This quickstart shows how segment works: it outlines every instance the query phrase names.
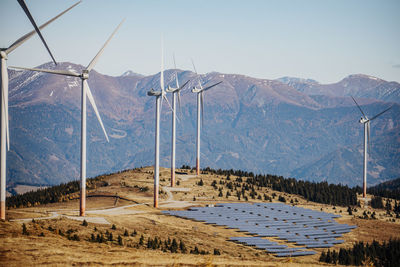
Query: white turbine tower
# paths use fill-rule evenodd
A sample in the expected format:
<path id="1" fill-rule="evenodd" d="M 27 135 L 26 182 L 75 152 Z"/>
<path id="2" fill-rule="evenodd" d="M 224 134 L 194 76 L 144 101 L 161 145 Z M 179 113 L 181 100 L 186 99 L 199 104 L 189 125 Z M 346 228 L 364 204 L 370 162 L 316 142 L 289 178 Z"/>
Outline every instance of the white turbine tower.
<path id="1" fill-rule="evenodd" d="M 146 94 L 149 96 L 156 96 L 156 110 L 155 117 L 156 115 L 155 132 L 155 152 L 154 175 L 154 207 L 157 208 L 158 206 L 159 184 L 159 152 L 160 130 L 160 116 L 162 104 L 164 98 L 172 110 L 172 108 L 166 96 L 166 93 L 164 89 L 164 72 L 163 74 L 164 62 L 163 42 L 161 39 L 161 60 L 160 83 L 161 90 L 156 92 L 153 88 Z"/>
<path id="2" fill-rule="evenodd" d="M 109 140 L 92 94 L 87 81 L 89 77 L 89 73 L 93 68 L 102 54 L 105 48 L 121 26 L 124 21 L 124 19 L 117 27 L 108 39 L 103 46 L 85 69 L 79 74 L 75 72 L 68 70 L 52 70 L 44 69 L 28 68 L 12 67 L 12 68 L 28 70 L 48 73 L 69 76 L 76 77 L 80 78 L 82 83 L 81 100 L 81 182 L 80 205 L 80 216 L 85 216 L 86 198 L 86 114 L 86 97 L 88 98 L 93 108 L 101 127 L 108 142 Z"/>
<path id="3" fill-rule="evenodd" d="M 364 125 L 364 152 L 363 173 L 363 198 L 366 198 L 367 188 L 367 168 L 368 154 L 367 149 L 369 145 L 370 148 L 370 122 L 380 116 L 391 108 L 391 107 L 388 108 L 369 119 L 365 114 L 354 98 L 352 97 L 353 100 L 359 109 L 362 114 L 362 118 L 358 121 Z"/>
<path id="4" fill-rule="evenodd" d="M 200 80 L 201 76 L 200 75 L 200 79 L 198 81 L 199 85 L 198 89 L 195 85 L 192 90 L 193 93 L 197 93 L 197 136 L 196 141 L 197 139 L 196 146 L 196 174 L 200 176 L 200 127 L 201 129 L 200 120 L 202 123 L 204 119 L 203 112 L 204 108 L 203 93 L 208 90 L 222 83 L 222 81 L 219 82 L 205 88 L 203 88 L 203 86 Z M 194 64 L 193 59 L 192 61 L 193 67 L 195 71 L 197 75 L 197 71 Z"/>
<path id="5" fill-rule="evenodd" d="M 8 106 L 8 84 L 9 84 L 7 68 L 7 63 L 8 55 L 21 45 L 24 43 L 37 33 L 38 33 L 42 41 L 45 45 L 55 63 L 56 63 L 45 42 L 40 32 L 40 30 L 44 28 L 64 14 L 80 3 L 80 1 L 76 3 L 50 20 L 38 27 L 26 6 L 24 1 L 18 0 L 19 3 L 35 28 L 36 29 L 26 34 L 17 40 L 7 48 L 1 48 L 0 51 L 1 85 L 1 130 L 0 153 L 1 157 L 0 164 L 0 220 L 5 220 L 6 183 L 6 150 L 9 150 L 10 143 L 9 140 L 9 129 Z"/>
<path id="6" fill-rule="evenodd" d="M 184 84 L 180 87 L 179 86 L 178 77 L 178 73 L 177 70 L 175 75 L 176 81 L 176 88 L 173 88 L 169 85 L 165 92 L 172 93 L 172 139 L 171 160 L 171 187 L 175 187 L 175 164 L 176 144 L 176 94 L 178 101 L 179 107 L 181 106 L 180 101 L 180 91 L 186 86 L 189 81 L 189 80 Z M 174 56 L 174 66 L 176 70 L 175 58 Z"/>

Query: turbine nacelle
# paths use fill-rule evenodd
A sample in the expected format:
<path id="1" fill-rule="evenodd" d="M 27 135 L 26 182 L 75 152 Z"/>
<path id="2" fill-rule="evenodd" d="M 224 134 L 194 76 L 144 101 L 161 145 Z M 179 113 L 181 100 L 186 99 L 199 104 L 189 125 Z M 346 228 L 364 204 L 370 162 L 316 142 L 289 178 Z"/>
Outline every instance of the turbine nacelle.
<path id="1" fill-rule="evenodd" d="M 198 93 L 202 91 L 204 89 L 200 88 L 193 87 L 192 92 L 194 93 Z"/>
<path id="2" fill-rule="evenodd" d="M 6 60 L 8 59 L 7 53 L 5 51 L 1 50 L 0 53 L 0 57 Z"/>
<path id="3" fill-rule="evenodd" d="M 365 123 L 369 121 L 369 120 L 370 119 L 361 117 L 359 121 L 361 123 Z"/>
<path id="4" fill-rule="evenodd" d="M 178 90 L 179 89 L 181 88 L 174 88 L 169 85 L 168 85 L 167 89 L 165 91 L 168 93 L 172 93 Z"/>
<path id="5" fill-rule="evenodd" d="M 162 92 L 160 91 L 156 91 L 152 88 L 151 90 L 147 92 L 147 95 L 150 96 L 158 96 L 162 95 Z"/>

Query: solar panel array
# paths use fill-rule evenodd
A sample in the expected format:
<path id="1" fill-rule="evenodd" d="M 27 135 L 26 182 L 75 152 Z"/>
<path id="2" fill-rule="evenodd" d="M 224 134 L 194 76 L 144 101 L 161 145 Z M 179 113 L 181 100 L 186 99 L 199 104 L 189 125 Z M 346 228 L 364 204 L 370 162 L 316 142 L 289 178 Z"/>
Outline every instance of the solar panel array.
<path id="1" fill-rule="evenodd" d="M 197 207 L 182 211 L 163 211 L 163 213 L 179 217 L 226 227 L 232 229 L 249 234 L 249 236 L 243 237 L 231 237 L 230 241 L 252 246 L 272 254 L 278 257 L 299 256 L 313 255 L 317 252 L 306 249 L 315 248 L 327 248 L 345 242 L 337 238 L 357 227 L 356 226 L 338 223 L 333 219 L 341 216 L 294 206 L 290 206 L 282 203 L 225 203 L 212 207 Z M 283 244 L 263 238 L 266 237 L 272 237 L 278 240 Z"/>

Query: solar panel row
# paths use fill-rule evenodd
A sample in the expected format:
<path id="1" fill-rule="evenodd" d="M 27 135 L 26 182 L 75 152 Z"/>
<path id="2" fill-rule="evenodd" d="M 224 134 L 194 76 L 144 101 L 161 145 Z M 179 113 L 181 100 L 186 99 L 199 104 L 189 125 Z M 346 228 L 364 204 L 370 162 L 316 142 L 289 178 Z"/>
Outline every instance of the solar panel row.
<path id="1" fill-rule="evenodd" d="M 262 249 L 279 257 L 292 256 L 302 256 L 315 254 L 315 252 L 308 250 L 304 251 L 305 247 L 295 248 L 291 248 L 273 241 L 261 238 L 262 237 L 272 237 L 299 245 L 303 245 L 307 248 L 331 247 L 335 244 L 343 243 L 343 240 L 336 240 L 335 237 L 341 237 L 343 233 L 349 232 L 356 227 L 354 226 L 338 223 L 333 219 L 341 216 L 332 214 L 279 203 L 260 203 L 256 204 L 244 203 L 225 203 L 210 207 L 197 207 L 184 211 L 162 211 L 166 214 L 225 227 L 235 229 L 240 232 L 246 232 L 256 236 L 240 237 L 232 238 L 229 240 Z"/>

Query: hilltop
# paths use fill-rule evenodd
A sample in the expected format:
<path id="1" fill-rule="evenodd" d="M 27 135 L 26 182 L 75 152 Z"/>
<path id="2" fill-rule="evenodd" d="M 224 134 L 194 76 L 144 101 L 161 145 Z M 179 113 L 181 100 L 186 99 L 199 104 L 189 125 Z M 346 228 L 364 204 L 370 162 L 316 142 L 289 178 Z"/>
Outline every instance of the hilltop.
<path id="1" fill-rule="evenodd" d="M 228 237 L 245 235 L 234 230 L 161 214 L 160 210 L 173 209 L 182 209 L 192 206 L 202 206 L 230 202 L 286 202 L 287 204 L 341 215 L 337 222 L 358 226 L 343 237 L 345 243 L 335 246 L 335 249 L 351 247 L 355 241 L 371 242 L 375 240 L 380 242 L 400 237 L 400 220 L 393 217 L 394 211 L 390 211 L 391 215 L 385 210 L 366 207 L 360 202 L 361 208 L 356 205 L 351 206 L 352 215 L 349 214 L 347 206 L 332 205 L 313 202 L 300 195 L 283 192 L 289 190 L 286 184 L 293 184 L 294 180 L 276 176 L 265 176 L 271 184 L 258 184 L 253 182 L 264 180 L 261 176 L 239 171 L 205 170 L 198 178 L 191 169 L 179 169 L 177 175 L 178 185 L 174 188 L 169 187 L 169 169 L 162 168 L 160 179 L 161 191 L 160 209 L 152 208 L 153 180 L 153 167 L 145 167 L 101 176 L 88 180 L 88 190 L 86 226 L 78 216 L 78 190 L 72 184 L 68 184 L 69 192 L 58 196 L 47 204 L 42 204 L 31 197 L 31 203 L 19 208 L 8 209 L 8 219 L 17 220 L 1 223 L 0 234 L 2 262 L 18 265 L 31 264 L 39 265 L 66 264 L 108 264 L 121 265 L 132 264 L 151 265 L 158 264 L 163 265 L 178 264 L 186 266 L 215 265 L 257 266 L 294 264 L 300 266 L 318 265 L 320 253 L 326 249 L 316 249 L 317 255 L 289 259 L 280 259 L 253 248 L 227 241 Z M 330 184 L 326 186 L 332 190 L 340 190 L 344 192 L 351 189 L 344 187 L 333 188 Z M 52 196 L 51 188 L 43 189 L 44 195 Z M 360 200 L 357 191 L 348 191 Z M 239 200 L 236 191 L 241 191 Z M 172 247 L 174 238 L 177 245 Z M 23 222 L 26 229 L 23 235 Z M 394 200 L 384 200 L 389 201 L 394 205 Z M 310 188 L 316 186 L 310 183 Z M 197 252 L 204 255 L 192 254 Z"/>

